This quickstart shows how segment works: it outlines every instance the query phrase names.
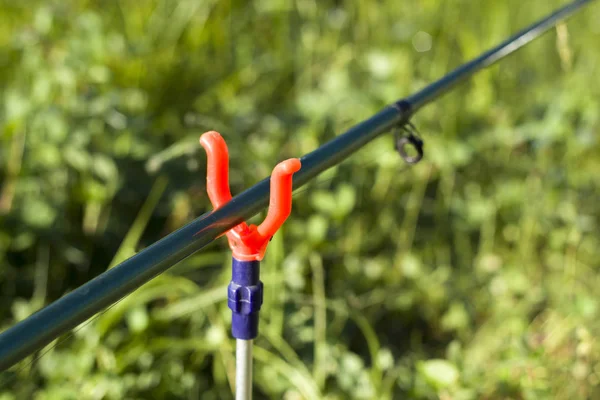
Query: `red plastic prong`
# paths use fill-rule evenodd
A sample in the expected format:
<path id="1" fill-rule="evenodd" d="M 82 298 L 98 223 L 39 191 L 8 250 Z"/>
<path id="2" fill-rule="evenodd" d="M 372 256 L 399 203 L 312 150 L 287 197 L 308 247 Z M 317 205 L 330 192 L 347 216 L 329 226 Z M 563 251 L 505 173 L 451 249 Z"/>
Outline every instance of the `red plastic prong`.
<path id="1" fill-rule="evenodd" d="M 270 202 L 267 217 L 257 228 L 254 224 L 249 226 L 243 222 L 226 232 L 234 258 L 244 261 L 262 260 L 270 239 L 276 232 L 291 213 L 292 191 L 292 175 L 301 168 L 301 160 L 293 158 L 279 163 L 273 170 L 270 183 Z M 229 159 L 227 145 L 221 135 L 215 131 L 210 131 L 203 134 L 200 138 L 200 143 L 207 152 L 207 191 L 214 208 L 218 209 L 232 199 L 229 184 Z"/>
<path id="2" fill-rule="evenodd" d="M 200 143 L 204 148 L 207 154 L 207 189 L 208 195 L 214 208 L 217 209 L 226 203 L 230 201 L 232 197 L 229 186 L 229 160 L 228 149 L 225 141 L 219 133 L 215 131 L 210 131 L 203 134 L 200 138 Z"/>
<path id="3" fill-rule="evenodd" d="M 292 196 L 292 175 L 301 168 L 301 163 L 299 159 L 293 158 L 279 163 L 274 169 L 271 176 L 270 185 L 270 201 L 267 216 L 263 222 L 257 228 L 258 232 L 262 237 L 267 238 L 272 237 L 289 216 L 291 212 Z"/>

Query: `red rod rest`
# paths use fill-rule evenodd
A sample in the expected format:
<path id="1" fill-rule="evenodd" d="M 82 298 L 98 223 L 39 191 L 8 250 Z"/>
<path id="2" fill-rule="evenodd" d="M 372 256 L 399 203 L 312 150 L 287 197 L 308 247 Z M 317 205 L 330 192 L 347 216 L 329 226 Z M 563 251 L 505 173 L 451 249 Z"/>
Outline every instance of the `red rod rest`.
<path id="1" fill-rule="evenodd" d="M 276 232 L 291 213 L 292 191 L 292 175 L 302 167 L 299 159 L 293 158 L 280 162 L 273 170 L 270 182 L 270 202 L 267 217 L 259 226 L 247 225 L 244 221 L 226 233 L 234 257 L 241 261 L 260 261 L 263 257 L 270 239 Z M 214 209 L 218 209 L 231 200 L 231 194 L 229 186 L 229 158 L 227 145 L 221 135 L 215 131 L 210 131 L 203 134 L 200 138 L 200 143 L 207 153 L 207 192 Z"/>

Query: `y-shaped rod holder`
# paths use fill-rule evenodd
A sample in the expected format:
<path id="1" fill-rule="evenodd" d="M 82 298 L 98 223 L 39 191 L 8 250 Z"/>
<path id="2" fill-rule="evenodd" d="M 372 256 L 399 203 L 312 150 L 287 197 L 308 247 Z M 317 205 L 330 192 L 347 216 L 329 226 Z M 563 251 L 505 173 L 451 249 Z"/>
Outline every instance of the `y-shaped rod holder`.
<path id="1" fill-rule="evenodd" d="M 269 241 L 290 214 L 292 197 L 292 175 L 301 168 L 300 159 L 292 158 L 279 163 L 272 172 L 270 184 L 270 202 L 267 217 L 259 226 L 241 223 L 226 233 L 233 256 L 232 269 L 232 280 L 228 288 L 228 304 L 232 312 L 232 333 L 235 339 L 253 340 L 258 334 L 258 315 L 263 299 L 263 286 L 259 279 L 260 262 L 264 256 Z M 201 135 L 200 142 L 206 151 L 208 159 L 207 172 L 207 191 L 214 208 L 219 208 L 232 199 L 229 186 L 229 159 L 227 145 L 219 133 L 211 131 Z"/>
<path id="2" fill-rule="evenodd" d="M 292 191 L 292 175 L 302 167 L 299 159 L 289 159 L 278 164 L 272 172 L 270 183 L 270 201 L 267 217 L 259 226 L 247 225 L 244 221 L 226 233 L 232 253 L 232 279 L 228 287 L 228 305 L 232 312 L 232 334 L 236 339 L 236 400 L 252 400 L 252 341 L 258 334 L 259 311 L 263 301 L 263 285 L 260 279 L 260 264 L 270 240 L 289 215 L 291 211 Z M 214 208 L 219 208 L 231 200 L 229 184 L 228 150 L 225 141 L 218 132 L 211 131 L 201 135 L 200 142 L 206 151 L 208 159 L 207 172 L 207 191 Z"/>

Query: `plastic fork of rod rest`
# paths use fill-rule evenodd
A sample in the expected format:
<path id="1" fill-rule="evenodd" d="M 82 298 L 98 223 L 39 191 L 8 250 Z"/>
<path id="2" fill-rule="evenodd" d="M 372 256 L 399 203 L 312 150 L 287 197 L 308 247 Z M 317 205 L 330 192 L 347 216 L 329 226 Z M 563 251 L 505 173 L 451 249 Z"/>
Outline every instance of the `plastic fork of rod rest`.
<path id="1" fill-rule="evenodd" d="M 263 301 L 263 285 L 259 278 L 260 272 L 260 261 L 242 261 L 232 257 L 232 280 L 228 287 L 228 305 L 232 312 L 232 334 L 234 338 L 248 340 L 256 338 L 258 334 L 259 311 Z"/>

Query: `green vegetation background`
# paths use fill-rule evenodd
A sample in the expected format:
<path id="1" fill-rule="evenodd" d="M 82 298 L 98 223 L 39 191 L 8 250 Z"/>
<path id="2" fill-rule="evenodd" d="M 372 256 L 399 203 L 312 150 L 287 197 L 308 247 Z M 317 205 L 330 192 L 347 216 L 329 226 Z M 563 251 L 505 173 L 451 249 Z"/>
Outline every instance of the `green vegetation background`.
<path id="1" fill-rule="evenodd" d="M 547 399 L 600 398 L 599 311 L 600 222 L 598 197 L 600 98 L 600 5 L 594 4 L 582 14 L 423 110 L 413 120 L 426 138 L 426 159 L 408 169 L 394 152 L 390 136 L 381 138 L 295 194 L 292 216 L 270 246 L 263 270 L 266 296 L 255 354 L 256 399 Z M 211 208 L 205 193 L 205 156 L 197 140 L 204 130 L 219 130 L 229 143 L 232 161 L 231 189 L 235 194 L 265 177 L 280 159 L 305 154 L 400 97 L 408 95 L 565 2 L 556 0 L 504 1 L 430 0 L 413 1 L 239 0 L 0 1 L 0 318 L 6 328 Z M 230 258 L 225 240 L 220 240 L 149 283 L 35 359 L 30 358 L 0 376 L 0 399 L 231 399 L 234 370 L 233 346 L 225 297 Z"/>

